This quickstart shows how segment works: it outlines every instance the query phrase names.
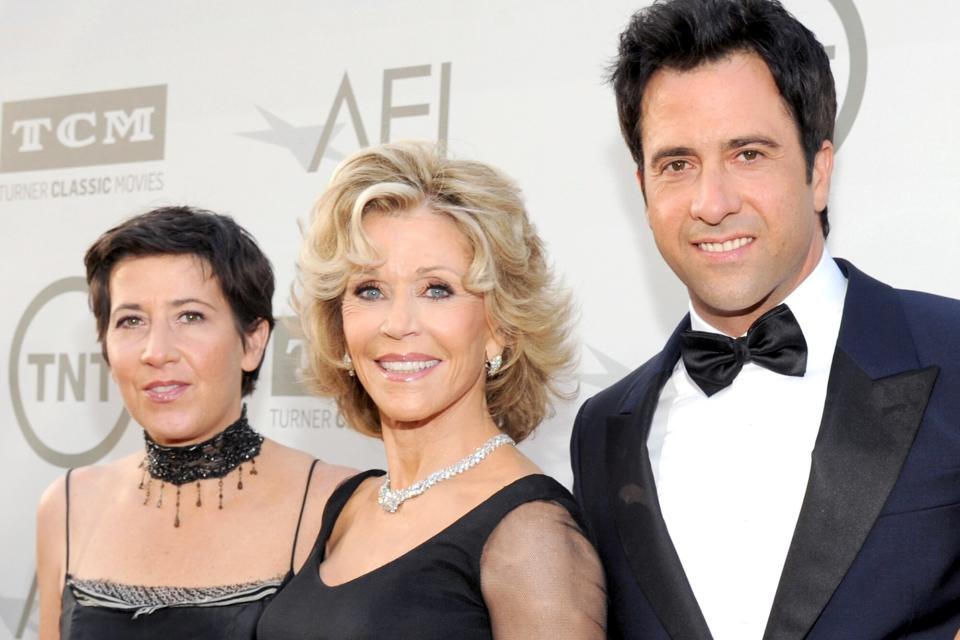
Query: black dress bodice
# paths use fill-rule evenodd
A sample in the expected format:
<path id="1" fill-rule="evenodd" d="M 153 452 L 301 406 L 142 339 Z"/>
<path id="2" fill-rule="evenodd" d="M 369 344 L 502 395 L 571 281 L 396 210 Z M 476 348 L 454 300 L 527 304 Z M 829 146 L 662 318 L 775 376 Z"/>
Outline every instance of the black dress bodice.
<path id="1" fill-rule="evenodd" d="M 314 469 L 318 461 L 314 461 L 310 467 L 291 549 L 291 568 L 285 576 L 244 584 L 209 587 L 167 587 L 128 585 L 107 580 L 79 580 L 70 575 L 70 471 L 66 477 L 66 579 L 61 593 L 60 638 L 67 640 L 255 640 L 258 620 L 272 598 L 293 576 L 292 568 L 293 556 Z"/>
<path id="2" fill-rule="evenodd" d="M 490 615 L 481 590 L 481 559 L 487 539 L 504 517 L 520 505 L 534 501 L 550 501 L 558 504 L 575 514 L 574 502 L 568 491 L 553 479 L 543 475 L 532 475 L 521 478 L 506 486 L 449 526 L 405 554 L 372 571 L 340 585 L 329 587 L 320 578 L 319 571 L 326 545 L 341 510 L 361 482 L 370 476 L 383 475 L 383 471 L 366 471 L 343 483 L 328 500 L 320 534 L 307 562 L 270 604 L 260 620 L 258 638 L 262 640 L 351 639 L 488 639 L 492 637 Z"/>
<path id="3" fill-rule="evenodd" d="M 79 604 L 69 581 L 63 590 L 60 623 L 61 639 L 69 640 L 255 640 L 258 620 L 276 588 L 262 597 L 253 601 L 211 606 L 181 606 L 160 608 L 147 614 L 136 615 L 130 611 L 101 606 L 88 606 Z"/>

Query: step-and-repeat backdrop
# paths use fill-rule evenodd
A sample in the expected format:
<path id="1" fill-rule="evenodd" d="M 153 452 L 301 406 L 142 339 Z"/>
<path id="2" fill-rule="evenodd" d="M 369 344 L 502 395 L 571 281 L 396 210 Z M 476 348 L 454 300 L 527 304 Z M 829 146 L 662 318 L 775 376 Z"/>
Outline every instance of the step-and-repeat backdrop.
<path id="1" fill-rule="evenodd" d="M 3 302 L 0 332 L 0 638 L 34 638 L 37 633 L 33 549 L 35 504 L 43 489 L 67 468 L 110 459 L 142 447 L 140 428 L 127 417 L 98 348 L 82 275 L 82 254 L 99 233 L 128 216 L 162 204 L 187 203 L 230 214 L 251 231 L 273 261 L 279 285 L 274 308 L 287 317 L 301 222 L 339 160 L 361 146 L 409 137 L 447 140 L 452 153 L 496 164 L 518 180 L 557 268 L 576 293 L 580 316 L 579 398 L 556 406 L 557 411 L 522 448 L 548 472 L 569 485 L 567 440 L 578 403 L 638 365 L 657 350 L 686 308 L 685 291 L 662 263 L 651 238 L 629 156 L 619 136 L 613 99 L 604 79 L 620 30 L 642 0 L 453 3 L 442 0 L 349 2 L 192 3 L 180 0 L 162 3 L 0 3 L 0 279 Z M 831 251 L 892 284 L 960 297 L 960 154 L 960 81 L 948 62 L 960 58 L 960 9 L 939 1 L 787 0 L 787 4 L 828 46 L 841 100 L 836 139 L 840 145 L 831 204 Z M 299 341 L 281 323 L 273 338 L 249 416 L 262 434 L 332 461 L 363 468 L 383 465 L 380 444 L 346 429 L 330 402 L 305 395 L 295 380 Z"/>

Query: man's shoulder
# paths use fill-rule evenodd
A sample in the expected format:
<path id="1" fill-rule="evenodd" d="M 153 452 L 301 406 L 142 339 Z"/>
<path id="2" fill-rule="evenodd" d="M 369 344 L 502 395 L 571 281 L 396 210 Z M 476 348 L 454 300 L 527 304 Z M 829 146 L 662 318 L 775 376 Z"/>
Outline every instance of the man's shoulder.
<path id="1" fill-rule="evenodd" d="M 891 295 L 896 297 L 911 320 L 920 319 L 927 314 L 932 314 L 937 317 L 947 319 L 955 319 L 960 316 L 960 300 L 921 291 L 897 288 L 885 282 L 876 279 L 860 270 L 848 261 L 838 259 L 838 263 L 846 276 L 858 285 L 860 289 L 867 291 L 871 301 L 877 296 Z"/>
<path id="2" fill-rule="evenodd" d="M 895 289 L 910 328 L 913 340 L 918 349 L 923 360 L 941 361 L 945 358 L 954 360 L 960 356 L 960 300 L 919 291 Z"/>
<path id="3" fill-rule="evenodd" d="M 852 295 L 850 289 L 846 304 L 844 314 L 855 318 L 854 325 L 861 330 L 865 327 L 872 327 L 870 335 L 885 335 L 889 342 L 909 338 L 921 362 L 927 364 L 938 364 L 960 360 L 960 300 L 925 292 L 898 288 L 874 279 L 845 263 L 843 267 L 849 278 L 851 287 L 856 287 L 856 294 Z M 886 344 L 881 337 L 878 344 Z"/>
<path id="4" fill-rule="evenodd" d="M 944 321 L 951 322 L 954 330 L 959 326 L 955 323 L 960 322 L 960 300 L 926 292 L 904 289 L 894 289 L 903 304 L 904 309 L 911 321 L 936 324 Z"/>

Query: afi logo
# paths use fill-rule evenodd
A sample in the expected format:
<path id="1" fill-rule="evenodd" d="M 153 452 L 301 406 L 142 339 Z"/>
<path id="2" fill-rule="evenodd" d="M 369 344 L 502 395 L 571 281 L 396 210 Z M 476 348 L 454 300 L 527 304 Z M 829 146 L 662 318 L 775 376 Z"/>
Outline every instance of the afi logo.
<path id="1" fill-rule="evenodd" d="M 163 159 L 166 118 L 166 85 L 153 86 L 3 103 L 2 134 L 0 138 L 0 171 L 9 172 L 158 160 Z"/>
<path id="2" fill-rule="evenodd" d="M 398 137 L 436 138 L 439 142 L 446 142 L 449 128 L 450 90 L 452 67 L 451 62 L 443 62 L 436 67 L 430 64 L 384 69 L 377 79 L 382 89 L 379 104 L 379 142 L 384 143 Z M 327 111 L 324 125 L 294 126 L 262 108 L 257 107 L 271 129 L 238 134 L 253 139 L 287 148 L 308 172 L 317 172 L 324 157 L 337 162 L 347 155 L 335 147 L 335 140 L 348 121 L 358 148 L 370 146 L 371 141 L 363 113 L 369 118 L 369 104 L 358 101 L 349 73 L 345 72 Z M 368 84 L 372 79 L 366 76 L 361 81 Z"/>

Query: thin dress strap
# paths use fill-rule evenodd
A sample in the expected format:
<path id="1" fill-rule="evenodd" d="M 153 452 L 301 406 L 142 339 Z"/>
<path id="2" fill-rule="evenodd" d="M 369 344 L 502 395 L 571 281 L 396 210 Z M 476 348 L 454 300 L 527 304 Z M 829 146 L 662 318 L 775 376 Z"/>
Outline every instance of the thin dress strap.
<path id="1" fill-rule="evenodd" d="M 65 478 L 65 514 L 66 518 L 65 525 L 65 575 L 69 575 L 70 567 L 70 478 L 73 470 L 72 468 L 67 470 Z"/>
<path id="2" fill-rule="evenodd" d="M 311 482 L 315 467 L 320 460 L 314 459 L 309 469 L 302 502 L 297 522 L 291 551 L 290 568 L 292 574 L 294 571 L 294 564 L 297 545 L 300 529 Z"/>
<path id="3" fill-rule="evenodd" d="M 358 473 L 342 481 L 333 491 L 328 498 L 325 505 L 322 518 L 321 527 L 310 555 L 307 559 L 304 566 L 309 566 L 311 571 L 317 571 L 320 563 L 325 555 L 325 548 L 337 520 L 342 510 L 360 484 L 369 477 L 382 476 L 385 472 L 381 470 L 373 469 Z"/>

